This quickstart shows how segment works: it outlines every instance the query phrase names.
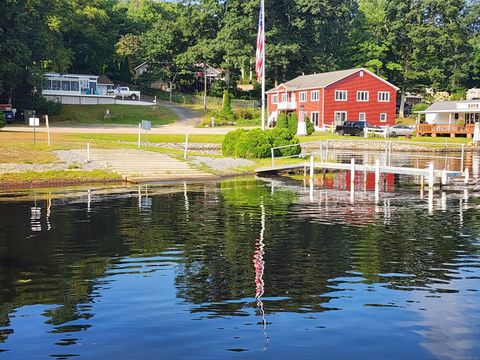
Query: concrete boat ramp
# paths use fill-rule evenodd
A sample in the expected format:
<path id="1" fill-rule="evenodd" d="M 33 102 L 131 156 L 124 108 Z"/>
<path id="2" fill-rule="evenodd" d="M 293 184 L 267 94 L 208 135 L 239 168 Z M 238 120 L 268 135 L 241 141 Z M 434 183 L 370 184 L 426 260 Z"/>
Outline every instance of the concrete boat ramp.
<path id="1" fill-rule="evenodd" d="M 170 182 L 171 181 L 196 181 L 213 180 L 218 179 L 218 176 L 198 170 L 191 166 L 185 161 L 179 160 L 164 154 L 144 150 L 130 149 L 91 149 L 89 155 L 90 161 L 96 163 L 109 170 L 122 176 L 123 180 L 133 183 Z M 79 154 L 87 157 L 85 150 L 78 150 Z"/>

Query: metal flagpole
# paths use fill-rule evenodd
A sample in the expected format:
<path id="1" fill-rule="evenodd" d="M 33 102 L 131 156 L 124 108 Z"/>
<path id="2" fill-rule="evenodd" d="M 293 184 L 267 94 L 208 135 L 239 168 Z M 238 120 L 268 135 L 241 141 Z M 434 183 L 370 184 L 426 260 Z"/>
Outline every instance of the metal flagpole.
<path id="1" fill-rule="evenodd" d="M 264 132 L 266 128 L 265 117 L 265 90 L 266 92 L 265 85 L 265 66 L 266 68 L 265 59 L 266 48 L 265 37 L 265 5 L 264 0 L 261 0 L 262 22 L 263 26 L 262 33 L 263 50 L 262 55 L 262 129 Z"/>

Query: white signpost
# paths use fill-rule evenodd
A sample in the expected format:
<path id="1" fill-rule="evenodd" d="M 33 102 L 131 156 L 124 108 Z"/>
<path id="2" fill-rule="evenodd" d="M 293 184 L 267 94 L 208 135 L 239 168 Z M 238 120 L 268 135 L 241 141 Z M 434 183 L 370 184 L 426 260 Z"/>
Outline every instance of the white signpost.
<path id="1" fill-rule="evenodd" d="M 141 129 L 143 129 L 145 134 L 144 137 L 145 148 L 147 145 L 147 132 L 151 130 L 152 124 L 151 126 L 151 121 L 146 120 L 142 120 L 141 124 L 140 125 Z M 139 130 L 139 140 L 140 138 L 140 128 Z"/>
<path id="2" fill-rule="evenodd" d="M 34 145 L 36 145 L 36 127 L 39 127 L 39 118 L 35 117 L 35 113 L 33 116 L 34 117 L 29 118 L 29 126 L 32 127 L 33 127 L 34 141 Z"/>

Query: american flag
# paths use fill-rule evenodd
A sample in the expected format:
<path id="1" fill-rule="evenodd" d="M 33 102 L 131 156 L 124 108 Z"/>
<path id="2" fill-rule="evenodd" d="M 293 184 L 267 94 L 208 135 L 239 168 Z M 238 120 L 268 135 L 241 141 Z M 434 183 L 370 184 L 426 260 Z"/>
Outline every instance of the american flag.
<path id="1" fill-rule="evenodd" d="M 256 61 L 256 72 L 257 78 L 260 83 L 263 81 L 264 54 L 264 50 L 265 42 L 264 44 L 265 36 L 265 30 L 263 20 L 263 0 L 260 9 L 259 17 L 258 34 L 257 38 Z"/>

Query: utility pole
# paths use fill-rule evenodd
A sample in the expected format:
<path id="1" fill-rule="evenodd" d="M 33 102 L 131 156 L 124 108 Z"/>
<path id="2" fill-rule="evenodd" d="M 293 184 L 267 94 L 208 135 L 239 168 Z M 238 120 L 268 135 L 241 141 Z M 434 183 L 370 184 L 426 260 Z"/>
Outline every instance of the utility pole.
<path id="1" fill-rule="evenodd" d="M 204 110 L 207 110 L 207 66 L 208 65 L 204 64 L 204 105 Z"/>

